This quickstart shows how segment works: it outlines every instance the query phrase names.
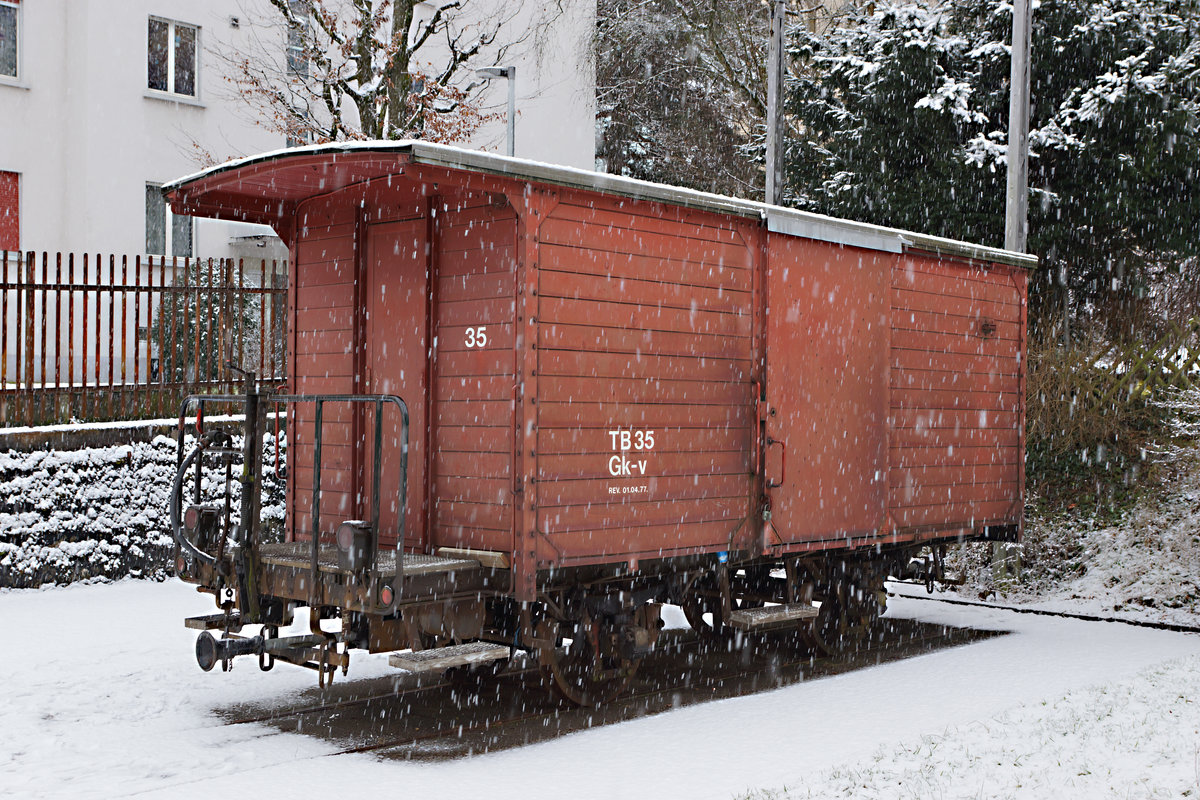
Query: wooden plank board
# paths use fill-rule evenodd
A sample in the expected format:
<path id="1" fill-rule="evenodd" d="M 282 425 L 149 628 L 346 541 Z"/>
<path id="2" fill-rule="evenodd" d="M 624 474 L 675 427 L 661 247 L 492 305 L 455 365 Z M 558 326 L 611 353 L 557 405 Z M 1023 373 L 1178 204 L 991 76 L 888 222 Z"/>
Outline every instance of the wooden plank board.
<path id="1" fill-rule="evenodd" d="M 746 314 L 750 313 L 751 293 L 722 287 L 716 288 L 690 286 L 662 280 L 663 274 L 656 280 L 639 280 L 614 277 L 610 275 L 589 275 L 576 272 L 558 272 L 544 269 L 539 272 L 539 293 L 543 298 L 552 297 L 626 303 L 640 302 L 691 311 L 710 311 L 724 313 Z"/>
<path id="2" fill-rule="evenodd" d="M 616 353 L 593 353 L 547 349 L 540 352 L 539 363 L 542 376 L 553 375 L 586 377 L 606 375 L 631 377 L 642 376 L 654 376 L 666 379 L 687 379 L 724 382 L 749 381 L 752 367 L 750 360 L 647 355 Z"/>
<path id="3" fill-rule="evenodd" d="M 439 353 L 445 353 L 483 349 L 511 351 L 514 343 L 513 336 L 513 324 L 505 322 L 480 324 L 476 323 L 466 326 L 445 323 L 439 327 L 438 343 Z"/>
<path id="4" fill-rule="evenodd" d="M 653 526 L 678 526 L 679 535 L 684 538 L 695 523 L 723 521 L 730 522 L 744 518 L 748 514 L 749 502 L 745 497 L 674 501 L 624 502 L 538 509 L 538 529 L 551 535 L 576 531 L 611 531 L 613 535 L 627 537 L 627 547 L 637 547 L 643 544 L 631 528 Z"/>
<path id="5" fill-rule="evenodd" d="M 512 505 L 513 483 L 511 479 L 498 479 L 494 478 L 438 476 L 434 482 L 434 495 L 441 502 L 455 503 L 459 502 L 500 506 Z"/>
<path id="6" fill-rule="evenodd" d="M 354 288 L 352 282 L 340 282 L 316 286 L 301 286 L 296 291 L 296 300 L 298 311 L 304 311 L 327 308 L 353 307 L 354 301 Z"/>
<path id="7" fill-rule="evenodd" d="M 352 354 L 343 352 L 335 353 L 319 353 L 305 352 L 302 348 L 295 358 L 298 373 L 314 377 L 346 379 L 352 383 L 354 371 Z"/>
<path id="8" fill-rule="evenodd" d="M 923 392 L 959 392 L 964 394 L 979 393 L 989 394 L 1004 393 L 1017 393 L 1020 385 L 1018 374 L 1010 373 L 971 373 L 910 368 L 903 370 L 893 369 L 890 376 L 894 395 L 902 391 L 911 391 L 919 394 Z"/>
<path id="9" fill-rule="evenodd" d="M 587 301 L 561 298 L 543 297 L 540 303 L 540 320 L 544 323 L 574 323 L 585 321 L 589 324 L 605 327 L 670 331 L 738 337 L 750 337 L 752 321 L 749 313 L 724 313 L 676 309 L 647 303 L 643 304 Z"/>
<path id="10" fill-rule="evenodd" d="M 1015 462 L 1008 463 L 955 466 L 910 466 L 891 469 L 889 475 L 891 488 L 902 493 L 921 487 L 943 487 L 955 485 L 994 486 L 1014 483 L 1019 475 L 1019 464 Z"/>
<path id="11" fill-rule="evenodd" d="M 910 331 L 944 333 L 955 335 L 969 334 L 979 329 L 979 318 L 972 316 L 967 317 L 933 312 L 918 311 L 900 308 L 892 308 L 892 327 L 894 331 Z M 1018 322 L 1004 319 L 990 319 L 996 326 L 995 339 L 1009 341 L 1018 341 L 1020 337 L 1020 326 Z"/>
<path id="12" fill-rule="evenodd" d="M 352 331 L 343 329 L 341 330 L 323 330 L 298 332 L 296 338 L 297 356 L 308 354 L 340 354 L 348 356 L 353 352 L 353 340 Z"/>
<path id="13" fill-rule="evenodd" d="M 889 492 L 889 505 L 895 509 L 929 506 L 957 507 L 962 506 L 986 505 L 992 503 L 1006 502 L 1010 504 L 1018 498 L 1016 480 L 1010 482 L 994 483 L 985 485 L 969 484 L 957 484 L 930 486 L 893 486 Z"/>
<path id="14" fill-rule="evenodd" d="M 516 225 L 513 219 L 492 221 L 463 222 L 465 224 L 443 223 L 439 229 L 440 250 L 447 253 L 455 251 L 494 250 L 516 247 Z"/>
<path id="15" fill-rule="evenodd" d="M 1020 410 L 1020 397 L 1015 391 L 976 391 L 943 389 L 939 390 L 903 388 L 893 388 L 891 395 L 891 404 L 893 409 L 916 409 L 920 408 L 958 410 L 990 410 L 1016 412 Z"/>
<path id="16" fill-rule="evenodd" d="M 543 222 L 539 231 L 539 238 L 546 243 L 580 247 L 584 249 L 650 256 L 660 258 L 677 258 L 686 253 L 690 259 L 746 268 L 752 266 L 752 257 L 748 248 L 740 244 L 713 242 L 694 240 L 685 243 L 673 235 L 628 230 L 600 225 L 580 224 L 570 220 L 556 219 L 552 216 Z"/>
<path id="17" fill-rule="evenodd" d="M 443 375 L 435 379 L 435 394 L 441 401 L 467 401 L 513 399 L 514 395 L 514 382 L 511 374 L 498 374 L 465 376 Z"/>
<path id="18" fill-rule="evenodd" d="M 893 286 L 900 290 L 926 293 L 941 297 L 955 297 L 1013 306 L 1011 314 L 1015 316 L 1019 314 L 1015 307 L 1020 307 L 1019 293 L 1006 273 L 973 273 L 930 266 L 914 267 L 907 260 L 893 269 Z"/>
<path id="19" fill-rule="evenodd" d="M 339 307 L 335 308 L 298 309 L 296 315 L 297 331 L 316 330 L 343 330 L 350 331 L 353 327 L 353 309 L 349 307 Z"/>
<path id="20" fill-rule="evenodd" d="M 515 296 L 515 276 L 512 271 L 494 272 L 474 272 L 458 275 L 449 275 L 439 270 L 437 285 L 439 302 L 444 303 L 507 298 Z"/>
<path id="21" fill-rule="evenodd" d="M 695 215 L 674 207 L 662 205 L 637 210 L 607 207 L 598 204 L 580 205 L 564 201 L 554 209 L 553 218 L 570 220 L 583 224 L 618 229 L 666 234 L 687 239 L 745 245 L 738 231 L 725 220 L 715 216 L 711 222 L 701 222 Z"/>
<path id="22" fill-rule="evenodd" d="M 669 258 L 635 254 L 583 249 L 569 245 L 542 243 L 540 250 L 542 268 L 546 270 L 605 276 L 620 280 L 660 281 L 669 277 L 672 282 L 686 286 L 724 288 L 731 291 L 752 292 L 753 272 L 746 267 L 690 259 L 686 252 Z"/>
<path id="23" fill-rule="evenodd" d="M 904 311 L 917 311 L 969 318 L 1014 321 L 1019 319 L 1020 308 L 1017 304 L 995 302 L 983 299 L 974 299 L 934 294 L 897 288 L 893 288 L 893 308 Z"/>
<path id="24" fill-rule="evenodd" d="M 442 401 L 437 405 L 436 418 L 439 426 L 461 427 L 466 426 L 500 427 L 513 424 L 513 404 L 510 398 L 500 401 L 480 400 L 465 402 Z"/>
<path id="25" fill-rule="evenodd" d="M 456 452 L 440 449 L 433 454 L 434 471 L 440 477 L 478 477 L 511 479 L 512 457 L 510 453 L 486 452 Z"/>
<path id="26" fill-rule="evenodd" d="M 1015 429 L 969 429 L 956 432 L 948 429 L 930 428 L 899 428 L 894 430 L 889 438 L 889 442 L 892 447 L 989 447 L 993 448 L 1002 447 L 1018 448 L 1023 446 L 1018 433 Z"/>
<path id="27" fill-rule="evenodd" d="M 544 323 L 538 327 L 538 347 L 544 349 L 587 351 L 602 353 L 623 353 L 644 356 L 677 356 L 695 359 L 750 359 L 751 338 L 687 332 L 638 330 L 569 323 Z"/>
<path id="28" fill-rule="evenodd" d="M 659 449 L 649 452 L 648 456 L 653 459 L 653 474 L 660 477 L 687 476 L 699 479 L 703 476 L 720 475 L 749 475 L 753 467 L 751 454 L 748 449 L 742 450 L 710 452 L 691 448 L 683 452 L 670 452 Z M 548 454 L 543 452 L 538 461 L 538 481 L 550 481 L 580 479 L 607 479 L 611 477 L 609 461 L 615 454 L 610 450 L 600 452 L 576 454 Z M 625 453 L 631 458 L 636 454 Z"/>
<path id="29" fill-rule="evenodd" d="M 994 429 L 1016 431 L 1020 415 L 1011 411 L 969 410 L 910 409 L 896 409 L 891 412 L 892 424 L 897 429 L 915 428 L 920 429 L 941 429 L 955 431 Z"/>
<path id="30" fill-rule="evenodd" d="M 439 352 L 436 357 L 437 373 L 440 377 L 482 377 L 511 374 L 513 365 L 513 352 L 490 348 L 459 351 Z"/>
<path id="31" fill-rule="evenodd" d="M 506 246 L 486 249 L 473 249 L 449 252 L 439 251 L 438 276 L 442 278 L 450 278 L 466 275 L 497 275 L 514 274 L 515 260 L 514 251 Z"/>
<path id="32" fill-rule="evenodd" d="M 435 442 L 438 449 L 442 451 L 492 453 L 512 453 L 512 425 L 491 428 L 481 427 L 439 425 L 435 427 Z"/>
<path id="33" fill-rule="evenodd" d="M 434 503 L 433 519 L 436 526 L 446 528 L 462 528 L 468 530 L 492 531 L 506 534 L 511 542 L 512 528 L 512 506 L 454 501 L 436 499 Z M 446 539 L 438 539 L 439 544 L 450 546 Z"/>
<path id="34" fill-rule="evenodd" d="M 570 507 L 609 503 L 616 499 L 624 499 L 630 502 L 644 502 L 640 498 L 659 500 L 668 498 L 672 501 L 701 500 L 705 501 L 726 498 L 745 500 L 753 489 L 748 475 L 715 475 L 699 474 L 679 476 L 659 476 L 653 471 L 655 463 L 653 454 L 646 454 L 642 461 L 646 462 L 648 477 L 637 476 L 620 478 L 608 476 L 598 479 L 539 481 L 539 506 L 543 508 Z"/>
<path id="35" fill-rule="evenodd" d="M 907 370 L 911 369 L 965 373 L 976 375 L 996 375 L 1009 377 L 1015 381 L 1019 375 L 1020 367 L 1017 358 L 999 359 L 985 356 L 965 355 L 919 350 L 908 350 L 893 348 L 890 355 L 890 365 L 893 370 Z"/>
<path id="36" fill-rule="evenodd" d="M 655 430 L 655 454 L 669 453 L 700 454 L 727 452 L 749 453 L 753 429 L 749 426 L 740 428 L 726 427 L 702 427 L 669 426 Z M 558 428 L 543 425 L 538 428 L 537 448 L 540 456 L 559 455 L 577 456 L 589 454 L 602 455 L 606 459 L 613 455 L 615 449 L 610 426 L 586 427 L 570 426 Z"/>
<path id="37" fill-rule="evenodd" d="M 743 383 L 678 380 L 663 380 L 651 378 L 559 377 L 544 383 L 541 388 L 541 401 L 605 402 L 617 398 L 630 403 L 687 403 L 697 405 L 727 405 L 743 403 L 748 405 L 752 403 L 752 387 Z"/>
<path id="38" fill-rule="evenodd" d="M 302 246 L 300 256 L 297 284 L 300 289 L 353 282 L 355 267 L 352 242 L 348 241 L 344 247 L 332 252 L 332 242 L 321 248 L 309 247 L 310 251 L 307 256 Z"/>
<path id="39" fill-rule="evenodd" d="M 574 560 L 595 563 L 624 560 L 630 556 L 642 554 L 654 558 L 669 558 L 676 555 L 706 551 L 711 553 L 729 548 L 730 536 L 738 526 L 739 515 L 734 514 L 725 519 L 688 521 L 685 525 L 674 522 L 663 524 L 631 524 L 627 526 L 579 530 L 556 530 L 547 534 L 548 544 L 539 549 L 544 562 L 553 563 L 559 553 L 566 554 Z"/>
<path id="40" fill-rule="evenodd" d="M 1019 341 L 999 338 L 993 335 L 985 337 L 979 335 L 978 325 L 972 324 L 971 328 L 960 333 L 948 333 L 899 329 L 893 331 L 891 344 L 893 348 L 989 356 L 999 358 L 1010 358 L 1014 356 L 1019 346 Z"/>
<path id="41" fill-rule="evenodd" d="M 939 505 L 893 508 L 892 515 L 898 528 L 934 526 L 946 528 L 960 525 L 965 528 L 971 528 L 988 523 L 997 524 L 1017 521 L 1016 517 L 1010 516 L 1015 498 L 1015 494 L 1011 499 L 965 505 Z"/>
<path id="42" fill-rule="evenodd" d="M 948 467 L 999 464 L 1019 464 L 1023 454 L 1015 447 L 945 446 L 940 447 L 892 447 L 889 451 L 889 462 L 893 468 Z"/>
<path id="43" fill-rule="evenodd" d="M 548 427 L 601 427 L 607 429 L 618 427 L 631 428 L 714 427 L 749 428 L 754 414 L 747 404 L 736 406 L 706 406 L 675 404 L 653 404 L 577 402 L 551 402 L 539 402 L 539 424 Z"/>

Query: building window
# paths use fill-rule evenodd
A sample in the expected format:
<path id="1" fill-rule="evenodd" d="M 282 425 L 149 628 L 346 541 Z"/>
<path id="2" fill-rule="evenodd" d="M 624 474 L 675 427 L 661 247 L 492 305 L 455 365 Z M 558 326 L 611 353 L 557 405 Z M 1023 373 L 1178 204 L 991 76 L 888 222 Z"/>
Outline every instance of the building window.
<path id="1" fill-rule="evenodd" d="M 20 9 L 18 0 L 0 0 L 0 76 L 14 78 L 18 77 L 19 57 L 19 37 Z"/>
<path id="2" fill-rule="evenodd" d="M 20 194 L 19 190 L 20 178 L 18 173 L 0 171 L 0 250 L 19 250 L 20 245 L 19 204 Z"/>
<path id="3" fill-rule="evenodd" d="M 309 61 L 307 53 L 307 45 L 311 34 L 310 25 L 311 9 L 310 4 L 311 0 L 288 0 L 289 10 L 292 18 L 288 26 L 287 57 L 286 69 L 289 76 L 301 79 L 307 78 L 309 73 Z"/>
<path id="4" fill-rule="evenodd" d="M 145 189 L 145 249 L 147 254 L 189 257 L 193 256 L 193 219 L 189 216 L 172 214 L 167 207 L 160 184 L 147 183 Z"/>
<path id="5" fill-rule="evenodd" d="M 148 87 L 154 90 L 189 96 L 196 96 L 198 28 L 178 22 L 150 17 L 148 25 Z"/>

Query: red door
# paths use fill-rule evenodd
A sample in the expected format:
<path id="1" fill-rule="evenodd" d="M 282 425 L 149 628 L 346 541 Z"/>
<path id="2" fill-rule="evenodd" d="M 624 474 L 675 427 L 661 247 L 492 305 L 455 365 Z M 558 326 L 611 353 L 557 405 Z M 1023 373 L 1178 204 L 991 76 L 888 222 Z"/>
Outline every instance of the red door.
<path id="1" fill-rule="evenodd" d="M 889 287 L 893 256 L 790 237 L 772 236 L 769 256 L 767 334 L 767 475 L 773 514 L 767 544 L 838 541 L 875 534 L 886 521 L 887 451 Z"/>
<path id="2" fill-rule="evenodd" d="M 405 547 L 421 548 L 425 541 L 428 491 L 426 486 L 428 330 L 429 297 L 426 244 L 426 220 L 419 219 L 373 224 L 368 229 L 366 328 L 366 391 L 376 394 L 395 394 L 405 401 L 410 417 L 405 526 Z M 389 404 L 384 410 L 383 455 L 380 496 L 380 543 L 389 547 L 396 544 L 400 466 L 401 417 L 396 409 Z M 374 425 L 374 414 L 369 412 L 365 426 L 366 442 L 365 498 L 370 499 Z"/>

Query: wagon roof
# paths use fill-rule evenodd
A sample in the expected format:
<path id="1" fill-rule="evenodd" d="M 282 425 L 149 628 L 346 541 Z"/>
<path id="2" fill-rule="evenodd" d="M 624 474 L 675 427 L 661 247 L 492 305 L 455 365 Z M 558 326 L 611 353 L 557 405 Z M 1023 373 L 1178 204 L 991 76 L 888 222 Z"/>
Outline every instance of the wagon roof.
<path id="1" fill-rule="evenodd" d="M 939 237 L 846 220 L 778 206 L 596 172 L 415 140 L 342 142 L 283 149 L 227 162 L 165 184 L 177 212 L 266 223 L 278 221 L 292 203 L 370 179 L 397 174 L 397 154 L 414 163 L 548 184 L 762 220 L 773 232 L 889 252 L 922 251 L 1031 268 L 1038 264 L 1035 256 Z"/>

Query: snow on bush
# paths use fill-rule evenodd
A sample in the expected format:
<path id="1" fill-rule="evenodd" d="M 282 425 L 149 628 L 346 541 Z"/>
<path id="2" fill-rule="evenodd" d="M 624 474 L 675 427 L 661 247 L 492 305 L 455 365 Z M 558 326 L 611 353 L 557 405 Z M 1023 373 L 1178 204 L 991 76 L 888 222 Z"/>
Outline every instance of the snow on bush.
<path id="1" fill-rule="evenodd" d="M 150 442 L 64 451 L 52 450 L 25 452 L 10 450 L 0 455 L 0 587 L 33 587 L 48 583 L 63 584 L 78 580 L 129 576 L 163 578 L 171 571 L 174 543 L 169 527 L 168 497 L 176 468 L 176 442 L 161 435 Z M 283 481 L 275 474 L 275 439 L 269 432 L 265 438 L 263 517 L 269 523 L 283 520 Z M 203 484 L 206 501 L 220 497 L 224 489 L 224 472 L 210 469 Z M 238 468 L 235 464 L 231 486 L 235 519 L 239 494 Z M 286 438 L 281 434 L 280 468 L 286 451 Z"/>
<path id="2" fill-rule="evenodd" d="M 991 574 L 991 545 L 964 545 L 950 560 L 954 569 L 963 571 L 969 589 L 986 596 L 997 593 L 1002 600 L 1036 604 L 1041 607 L 1194 625 L 1200 614 L 1200 459 L 1189 457 L 1173 465 L 1177 472 L 1160 492 L 1145 496 L 1116 522 L 1110 524 L 1088 516 L 1065 514 L 1027 517 L 1025 540 L 1019 547 L 1022 566 L 1019 580 L 996 581 Z"/>

